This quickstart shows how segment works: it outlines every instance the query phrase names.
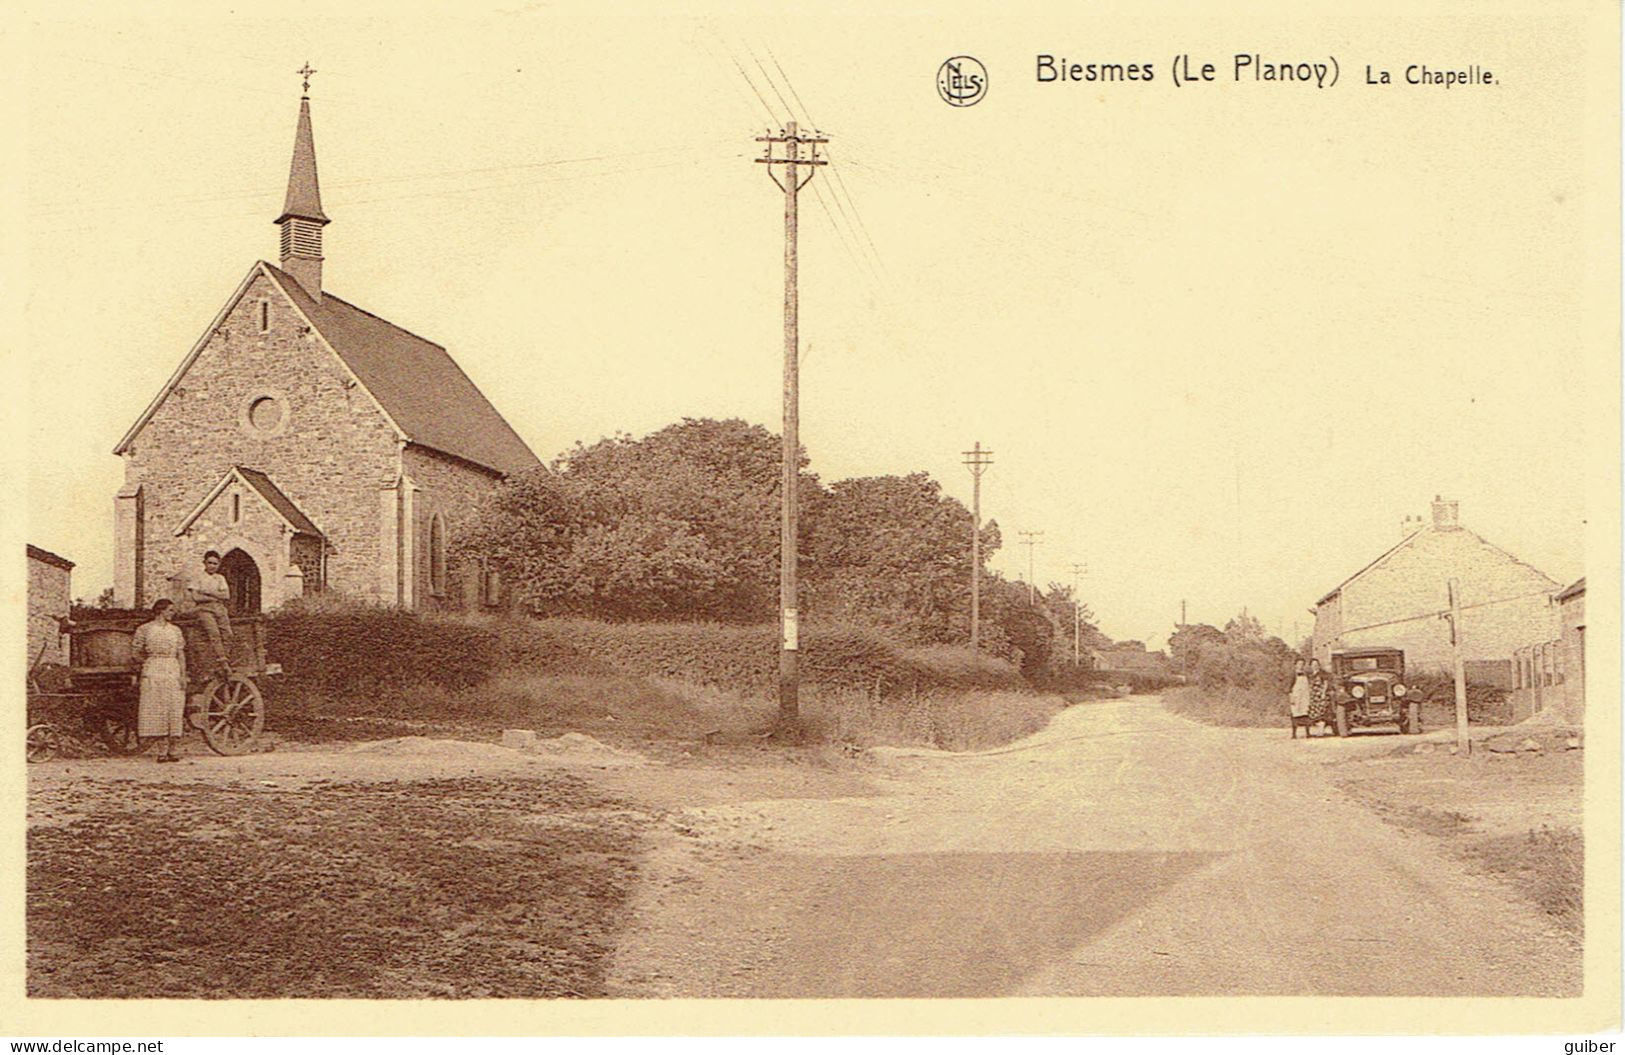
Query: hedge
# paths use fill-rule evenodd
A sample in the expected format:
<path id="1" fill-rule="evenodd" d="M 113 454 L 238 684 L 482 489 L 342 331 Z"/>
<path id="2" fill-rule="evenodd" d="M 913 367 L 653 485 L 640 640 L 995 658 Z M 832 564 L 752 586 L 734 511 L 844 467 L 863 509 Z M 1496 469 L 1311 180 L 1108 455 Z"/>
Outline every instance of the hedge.
<path id="1" fill-rule="evenodd" d="M 482 618 L 423 615 L 390 607 L 289 605 L 267 619 L 267 659 L 283 665 L 282 689 L 292 695 L 315 697 L 373 697 L 424 684 L 452 690 L 474 687 L 504 671 L 565 675 L 673 678 L 747 692 L 768 692 L 778 681 L 777 627 L 699 623 L 611 623 L 582 619 Z M 1004 661 L 951 647 L 906 648 L 868 628 L 811 628 L 802 634 L 802 672 L 810 684 L 888 692 L 937 689 L 1024 689 L 1019 671 Z"/>

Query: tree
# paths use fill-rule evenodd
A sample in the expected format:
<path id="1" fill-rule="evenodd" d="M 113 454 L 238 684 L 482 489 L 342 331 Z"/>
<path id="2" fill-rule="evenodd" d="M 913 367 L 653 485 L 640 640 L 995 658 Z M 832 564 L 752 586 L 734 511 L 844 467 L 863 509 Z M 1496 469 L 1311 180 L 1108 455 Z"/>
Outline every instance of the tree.
<path id="1" fill-rule="evenodd" d="M 1225 638 L 1233 644 L 1242 644 L 1260 642 L 1265 638 L 1265 630 L 1261 621 L 1243 609 L 1238 615 L 1227 623 L 1224 629 Z"/>
<path id="2" fill-rule="evenodd" d="M 1177 628 L 1168 638 L 1168 651 L 1177 669 L 1186 673 L 1196 671 L 1204 653 L 1225 646 L 1227 641 L 1225 633 L 1208 624 L 1185 624 Z"/>

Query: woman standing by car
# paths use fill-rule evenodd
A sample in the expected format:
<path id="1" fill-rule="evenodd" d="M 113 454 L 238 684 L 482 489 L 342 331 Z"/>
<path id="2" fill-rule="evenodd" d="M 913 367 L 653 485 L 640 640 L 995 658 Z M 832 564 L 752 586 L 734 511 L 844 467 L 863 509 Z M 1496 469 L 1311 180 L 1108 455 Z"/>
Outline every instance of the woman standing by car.
<path id="1" fill-rule="evenodd" d="M 136 629 L 131 641 L 132 660 L 140 667 L 140 684 L 138 714 L 138 735 L 143 738 L 164 738 L 164 752 L 155 760 L 161 763 L 179 761 L 176 746 L 184 731 L 185 687 L 186 683 L 184 638 L 181 629 L 172 623 L 173 602 L 161 598 L 152 607 L 153 618 Z"/>
<path id="2" fill-rule="evenodd" d="M 1308 668 L 1311 698 L 1309 716 L 1312 728 L 1316 726 L 1320 727 L 1322 735 L 1326 734 L 1328 725 L 1332 722 L 1332 679 L 1322 668 L 1319 659 L 1311 659 Z"/>
<path id="3" fill-rule="evenodd" d="M 1312 691 L 1309 677 L 1303 659 L 1297 659 L 1294 664 L 1294 675 L 1289 694 L 1289 703 L 1291 718 L 1291 735 L 1295 740 L 1297 731 L 1300 727 L 1304 728 L 1306 739 L 1309 734 L 1309 720 Z"/>

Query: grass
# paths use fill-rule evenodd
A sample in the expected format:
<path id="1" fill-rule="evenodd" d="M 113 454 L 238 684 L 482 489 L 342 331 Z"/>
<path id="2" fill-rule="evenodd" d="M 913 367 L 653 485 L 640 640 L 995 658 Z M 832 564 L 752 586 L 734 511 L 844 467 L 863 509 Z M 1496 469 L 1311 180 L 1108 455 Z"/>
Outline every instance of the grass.
<path id="1" fill-rule="evenodd" d="M 1504 877 L 1569 932 L 1579 935 L 1583 927 L 1584 861 L 1582 833 L 1576 829 L 1543 825 L 1522 835 L 1503 836 L 1476 841 L 1465 848 L 1466 856 L 1486 872 Z"/>
<path id="2" fill-rule="evenodd" d="M 65 825 L 34 828 L 28 835 L 27 988 L 29 997 L 244 998 L 603 997 L 608 960 L 625 920 L 644 820 L 572 776 L 551 774 L 535 780 L 457 779 L 375 784 L 321 782 L 299 790 L 150 784 L 128 787 L 90 782 L 71 789 L 67 806 L 82 816 Z"/>
<path id="3" fill-rule="evenodd" d="M 1288 723 L 1288 704 L 1286 693 L 1267 689 L 1238 687 L 1226 684 L 1213 688 L 1189 686 L 1171 689 L 1163 695 L 1163 706 L 1174 713 L 1206 724 L 1233 727 L 1285 727 Z"/>
<path id="4" fill-rule="evenodd" d="M 757 695 L 737 693 L 674 679 L 607 676 L 507 673 L 473 689 L 452 690 L 425 685 L 374 700 L 289 701 L 271 709 L 271 726 L 285 736 L 310 741 L 367 739 L 413 732 L 473 732 L 493 734 L 505 728 L 530 728 L 547 737 L 574 730 L 608 742 L 639 744 L 750 740 L 769 732 L 776 718 L 776 704 Z M 801 703 L 807 742 L 936 747 L 949 750 L 976 750 L 1008 743 L 1042 729 L 1066 704 L 1059 696 L 992 690 L 972 690 L 874 696 L 860 691 L 811 686 L 803 689 Z"/>
<path id="5" fill-rule="evenodd" d="M 974 751 L 1005 745 L 1041 730 L 1066 704 L 1059 696 L 1009 692 L 937 693 L 876 699 L 863 693 L 817 693 L 807 703 L 804 712 L 809 733 L 814 740 L 852 744 L 862 747 L 879 745 L 932 747 L 952 751 Z"/>

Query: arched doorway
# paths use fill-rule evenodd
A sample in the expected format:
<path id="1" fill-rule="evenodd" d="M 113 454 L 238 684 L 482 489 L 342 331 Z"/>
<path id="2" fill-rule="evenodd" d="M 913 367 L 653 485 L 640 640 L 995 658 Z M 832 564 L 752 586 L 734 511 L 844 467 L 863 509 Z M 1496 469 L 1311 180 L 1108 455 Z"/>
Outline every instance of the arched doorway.
<path id="1" fill-rule="evenodd" d="M 254 559 L 241 549 L 232 549 L 221 558 L 220 574 L 226 578 L 231 594 L 231 613 L 236 614 L 258 614 L 261 610 L 261 578 L 259 569 Z"/>

